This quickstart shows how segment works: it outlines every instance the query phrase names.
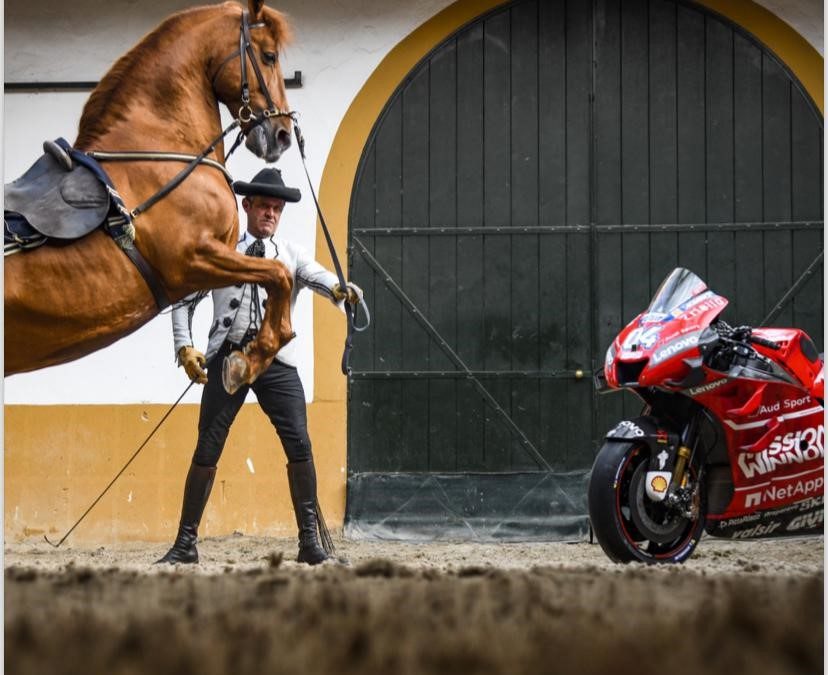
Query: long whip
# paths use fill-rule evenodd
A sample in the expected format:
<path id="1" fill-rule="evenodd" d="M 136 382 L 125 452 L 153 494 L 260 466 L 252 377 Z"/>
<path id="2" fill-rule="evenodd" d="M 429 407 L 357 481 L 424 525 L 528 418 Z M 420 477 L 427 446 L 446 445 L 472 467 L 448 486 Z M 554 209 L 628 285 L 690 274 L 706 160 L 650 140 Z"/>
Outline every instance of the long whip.
<path id="1" fill-rule="evenodd" d="M 117 480 L 124 472 L 145 446 L 182 399 L 195 382 L 191 381 L 187 386 L 182 393 L 156 425 L 143 442 L 101 493 L 92 503 L 75 523 L 57 543 L 53 543 L 45 534 L 44 539 L 52 546 L 56 548 L 60 546 L 69 536 L 103 497 Z"/>

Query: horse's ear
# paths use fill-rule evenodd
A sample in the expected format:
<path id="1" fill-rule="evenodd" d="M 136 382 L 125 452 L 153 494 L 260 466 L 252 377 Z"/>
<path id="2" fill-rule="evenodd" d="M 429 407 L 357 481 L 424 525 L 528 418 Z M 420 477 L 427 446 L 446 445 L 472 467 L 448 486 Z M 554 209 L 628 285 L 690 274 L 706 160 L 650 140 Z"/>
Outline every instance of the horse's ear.
<path id="1" fill-rule="evenodd" d="M 264 0 L 248 0 L 248 4 L 249 14 L 252 22 L 257 22 L 261 20 L 262 11 L 264 6 Z"/>

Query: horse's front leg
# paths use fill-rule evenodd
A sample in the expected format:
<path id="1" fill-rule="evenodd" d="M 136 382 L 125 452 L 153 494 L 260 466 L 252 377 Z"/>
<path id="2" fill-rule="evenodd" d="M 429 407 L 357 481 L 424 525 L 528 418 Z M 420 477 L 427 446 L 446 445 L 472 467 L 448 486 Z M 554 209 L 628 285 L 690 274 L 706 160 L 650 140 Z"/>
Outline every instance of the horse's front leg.
<path id="1" fill-rule="evenodd" d="M 240 282 L 261 284 L 268 294 L 261 326 L 255 339 L 248 344 L 243 353 L 238 351 L 230 354 L 224 363 L 222 375 L 225 388 L 232 394 L 245 384 L 251 384 L 271 363 L 276 353 L 294 337 L 290 314 L 290 303 L 293 281 L 286 267 L 280 261 L 247 256 L 230 249 L 221 243 L 210 240 L 197 247 L 189 268 L 183 275 L 188 284 L 203 290 L 225 287 Z"/>
<path id="2" fill-rule="evenodd" d="M 277 352 L 295 336 L 290 319 L 290 302 L 292 287 L 292 280 L 285 269 L 288 285 L 286 291 L 282 289 L 276 292 L 266 285 L 268 296 L 265 306 L 265 313 L 262 320 L 262 325 L 254 339 L 246 345 L 243 352 L 234 351 L 225 358 L 222 368 L 222 379 L 224 387 L 228 393 L 233 394 L 244 384 L 251 384 L 271 363 Z"/>

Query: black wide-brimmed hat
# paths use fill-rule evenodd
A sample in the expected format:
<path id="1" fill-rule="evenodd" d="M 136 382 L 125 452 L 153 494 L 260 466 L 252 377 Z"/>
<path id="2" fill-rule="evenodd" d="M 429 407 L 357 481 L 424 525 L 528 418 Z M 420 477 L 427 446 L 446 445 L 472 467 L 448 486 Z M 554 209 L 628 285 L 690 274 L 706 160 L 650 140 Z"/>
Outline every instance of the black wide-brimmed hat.
<path id="1" fill-rule="evenodd" d="M 237 181 L 233 182 L 233 189 L 237 194 L 245 196 L 265 196 L 283 199 L 287 202 L 298 202 L 301 198 L 301 194 L 298 189 L 285 186 L 280 170 L 272 168 L 265 168 L 255 175 L 250 182 Z"/>

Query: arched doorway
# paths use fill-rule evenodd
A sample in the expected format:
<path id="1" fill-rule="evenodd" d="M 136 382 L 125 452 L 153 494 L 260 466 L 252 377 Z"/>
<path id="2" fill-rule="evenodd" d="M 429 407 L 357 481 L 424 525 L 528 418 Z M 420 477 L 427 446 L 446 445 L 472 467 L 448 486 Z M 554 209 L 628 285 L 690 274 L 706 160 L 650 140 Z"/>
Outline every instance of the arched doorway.
<path id="1" fill-rule="evenodd" d="M 805 328 L 822 346 L 822 116 L 789 70 L 750 34 L 702 6 L 673 0 L 575 2 L 516 0 L 475 19 L 433 49 L 405 78 L 385 106 L 362 153 L 350 207 L 351 278 L 365 280 L 375 317 L 373 329 L 358 337 L 349 384 L 348 527 L 389 536 L 572 537 L 586 532 L 584 489 L 593 454 L 610 422 L 635 409 L 635 401 L 596 397 L 590 377 L 617 331 L 643 307 L 662 278 L 677 264 L 693 269 L 733 302 L 727 313 L 737 322 L 758 324 L 765 318 Z"/>

